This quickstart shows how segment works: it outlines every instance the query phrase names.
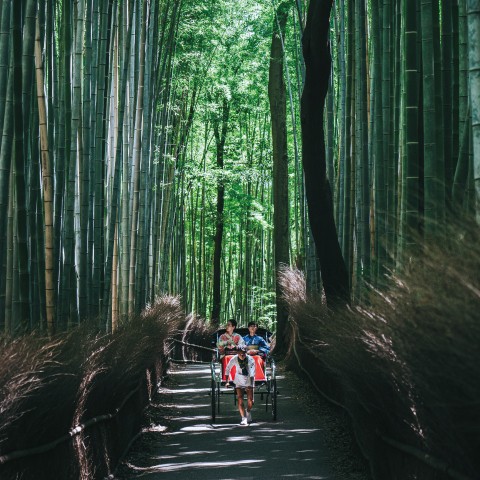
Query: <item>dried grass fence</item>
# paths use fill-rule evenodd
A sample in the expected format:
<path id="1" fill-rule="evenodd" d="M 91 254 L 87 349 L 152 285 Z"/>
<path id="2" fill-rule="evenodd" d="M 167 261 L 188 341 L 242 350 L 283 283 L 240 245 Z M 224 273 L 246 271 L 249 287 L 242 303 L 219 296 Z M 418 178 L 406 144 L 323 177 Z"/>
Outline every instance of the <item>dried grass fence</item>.
<path id="1" fill-rule="evenodd" d="M 212 336 L 216 330 L 204 319 L 197 315 L 189 314 L 184 323 L 179 327 L 178 332 L 173 339 L 171 346 L 170 357 L 175 361 L 182 363 L 210 363 L 212 359 L 213 348 L 212 341 Z"/>
<path id="2" fill-rule="evenodd" d="M 291 360 L 300 365 L 322 394 L 349 412 L 359 445 L 370 463 L 373 476 L 377 479 L 480 479 L 480 374 L 480 239 L 478 227 L 453 230 L 447 241 L 431 245 L 410 261 L 408 269 L 402 276 L 391 276 L 391 288 L 386 292 L 370 291 L 365 304 L 334 313 L 327 310 L 321 298 L 307 297 L 303 275 L 299 270 L 284 270 L 281 275 L 284 294 L 290 309 L 292 333 Z"/>
<path id="3" fill-rule="evenodd" d="M 166 351 L 165 341 L 173 334 L 184 317 L 178 299 L 171 297 L 161 297 L 142 313 L 126 322 L 114 334 L 98 334 L 86 324 L 48 341 L 35 335 L 14 339 L 3 339 L 0 348 L 0 479 L 46 479 L 71 478 L 89 480 L 109 476 L 141 427 L 142 412 L 161 379 L 165 367 Z"/>

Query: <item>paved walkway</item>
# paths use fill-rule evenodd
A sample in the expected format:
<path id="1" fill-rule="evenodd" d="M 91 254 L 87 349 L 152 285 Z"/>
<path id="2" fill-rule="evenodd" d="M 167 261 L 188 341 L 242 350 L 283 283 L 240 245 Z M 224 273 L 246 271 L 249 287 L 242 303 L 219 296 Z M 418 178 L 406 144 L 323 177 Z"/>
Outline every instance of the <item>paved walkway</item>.
<path id="1" fill-rule="evenodd" d="M 240 426 L 238 410 L 233 401 L 233 394 L 222 395 L 220 411 L 214 424 L 211 423 L 211 408 L 209 391 L 210 379 L 209 365 L 174 366 L 170 374 L 169 388 L 162 389 L 159 404 L 154 407 L 153 422 L 133 447 L 129 456 L 114 478 L 123 479 L 137 478 L 158 479 L 188 479 L 192 480 L 213 479 L 233 480 L 248 479 L 335 479 L 328 467 L 329 463 L 321 426 L 294 397 L 298 395 L 288 378 L 278 377 L 278 421 L 272 422 L 270 409 L 266 413 L 264 401 L 257 395 L 253 415 L 253 423 L 247 427 Z"/>

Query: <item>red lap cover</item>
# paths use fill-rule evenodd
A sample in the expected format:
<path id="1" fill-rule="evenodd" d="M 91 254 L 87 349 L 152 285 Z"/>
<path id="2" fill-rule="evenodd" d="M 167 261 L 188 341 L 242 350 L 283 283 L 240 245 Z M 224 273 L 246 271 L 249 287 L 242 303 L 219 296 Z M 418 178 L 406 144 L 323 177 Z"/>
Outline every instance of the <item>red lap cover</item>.
<path id="1" fill-rule="evenodd" d="M 266 379 L 264 369 L 264 361 L 261 356 L 257 355 L 256 354 L 253 358 L 256 364 L 255 380 L 258 381 L 266 381 Z"/>
<path id="2" fill-rule="evenodd" d="M 264 370 L 264 360 L 258 354 L 252 357 L 256 363 L 255 380 L 258 381 L 266 381 Z M 228 382 L 233 381 L 236 371 L 236 366 L 233 366 L 230 372 L 228 380 L 225 376 L 225 371 L 229 361 L 235 355 L 225 355 L 222 360 L 222 381 L 226 381 Z"/>

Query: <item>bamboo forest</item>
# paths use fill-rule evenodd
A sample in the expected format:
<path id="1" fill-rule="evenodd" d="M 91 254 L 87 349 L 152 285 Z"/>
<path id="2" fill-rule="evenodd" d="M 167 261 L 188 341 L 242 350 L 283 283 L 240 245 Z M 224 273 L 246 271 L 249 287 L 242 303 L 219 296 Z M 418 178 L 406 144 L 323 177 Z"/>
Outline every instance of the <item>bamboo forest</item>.
<path id="1" fill-rule="evenodd" d="M 174 361 L 209 361 L 216 347 L 212 335 L 232 319 L 245 330 L 251 320 L 269 332 L 268 342 L 280 369 L 297 372 L 303 384 L 311 384 L 316 396 L 343 408 L 350 419 L 349 434 L 367 463 L 368 479 L 472 479 L 478 476 L 479 421 L 480 297 L 480 0 L 0 0 L 0 365 L 0 478 L 56 478 L 136 478 L 136 474 L 115 471 L 141 425 L 137 423 L 110 438 L 108 422 L 88 433 L 68 431 L 114 411 L 139 419 Z M 279 422 L 288 404 L 279 396 Z M 57 474 L 43 467 L 47 459 L 53 459 Z M 352 476 L 306 476 L 300 478 L 361 478 Z M 48 406 L 63 404 L 57 412 Z"/>

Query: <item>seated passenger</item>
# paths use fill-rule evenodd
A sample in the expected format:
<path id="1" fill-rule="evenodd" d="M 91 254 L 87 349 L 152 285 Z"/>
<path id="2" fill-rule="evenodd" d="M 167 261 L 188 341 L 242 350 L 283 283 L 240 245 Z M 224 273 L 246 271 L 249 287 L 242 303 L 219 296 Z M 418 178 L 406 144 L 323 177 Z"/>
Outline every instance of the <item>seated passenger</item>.
<path id="1" fill-rule="evenodd" d="M 263 337 L 256 335 L 256 331 L 258 327 L 257 323 L 254 321 L 249 321 L 248 326 L 249 334 L 242 338 L 247 346 L 247 353 L 250 355 L 260 355 L 263 359 L 267 356 L 270 350 L 269 346 Z"/>
<path id="2" fill-rule="evenodd" d="M 235 319 L 230 319 L 227 323 L 226 328 L 226 332 L 221 335 L 218 340 L 217 345 L 219 353 L 221 359 L 227 354 L 235 354 L 237 346 L 243 345 L 244 341 L 241 335 L 234 333 L 237 323 Z"/>

